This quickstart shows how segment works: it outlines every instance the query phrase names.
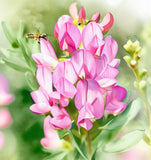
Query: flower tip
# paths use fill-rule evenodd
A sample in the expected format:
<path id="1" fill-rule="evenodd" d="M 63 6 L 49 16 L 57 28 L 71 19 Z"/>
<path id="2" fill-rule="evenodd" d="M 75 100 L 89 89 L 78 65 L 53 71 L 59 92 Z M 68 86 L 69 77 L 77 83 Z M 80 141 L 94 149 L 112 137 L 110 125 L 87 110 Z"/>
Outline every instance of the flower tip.
<path id="1" fill-rule="evenodd" d="M 69 12 L 71 16 L 73 19 L 77 19 L 78 17 L 77 3 L 78 2 L 75 2 L 71 4 L 69 8 Z"/>
<path id="2" fill-rule="evenodd" d="M 100 12 L 99 11 L 91 17 L 89 21 L 92 22 L 90 21 L 95 21 L 97 23 L 100 19 Z"/>
<path id="3" fill-rule="evenodd" d="M 78 23 L 84 23 L 86 18 L 86 15 L 84 7 L 82 6 L 79 12 L 79 16 Z"/>
<path id="4" fill-rule="evenodd" d="M 113 16 L 109 11 L 103 19 L 101 23 L 100 23 L 102 30 L 102 32 L 106 32 L 107 31 L 112 27 L 114 20 Z"/>

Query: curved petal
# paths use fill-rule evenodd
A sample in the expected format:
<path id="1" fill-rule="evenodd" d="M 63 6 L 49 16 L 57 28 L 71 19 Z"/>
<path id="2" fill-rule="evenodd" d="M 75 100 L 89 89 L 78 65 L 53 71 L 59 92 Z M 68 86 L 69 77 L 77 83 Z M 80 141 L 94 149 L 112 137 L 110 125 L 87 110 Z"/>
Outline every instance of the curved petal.
<path id="1" fill-rule="evenodd" d="M 51 44 L 49 40 L 46 40 L 42 38 L 40 38 L 40 41 L 41 53 L 47 55 L 51 57 L 57 61 L 58 61 L 58 59 L 54 50 L 54 49 Z"/>
<path id="2" fill-rule="evenodd" d="M 102 28 L 102 32 L 106 32 L 107 31 L 112 27 L 114 20 L 113 16 L 109 11 L 109 14 L 108 12 L 106 16 L 105 16 L 100 24 L 101 28 Z"/>
<path id="3" fill-rule="evenodd" d="M 73 19 L 77 19 L 78 17 L 77 3 L 78 2 L 75 2 L 71 4 L 69 8 L 69 12 Z"/>
<path id="4" fill-rule="evenodd" d="M 50 94 L 53 90 L 52 89 L 52 75 L 50 70 L 46 67 L 38 65 L 38 67 L 36 77 L 39 84 L 48 94 L 49 96 Z"/>
<path id="5" fill-rule="evenodd" d="M 30 106 L 30 110 L 34 113 L 39 114 L 44 114 L 50 112 L 50 106 L 48 104 L 44 103 L 36 103 L 38 104 L 34 104 Z"/>
<path id="6" fill-rule="evenodd" d="M 92 16 L 89 21 L 92 22 L 90 21 L 95 21 L 97 23 L 100 19 L 100 12 L 99 11 L 93 15 Z"/>

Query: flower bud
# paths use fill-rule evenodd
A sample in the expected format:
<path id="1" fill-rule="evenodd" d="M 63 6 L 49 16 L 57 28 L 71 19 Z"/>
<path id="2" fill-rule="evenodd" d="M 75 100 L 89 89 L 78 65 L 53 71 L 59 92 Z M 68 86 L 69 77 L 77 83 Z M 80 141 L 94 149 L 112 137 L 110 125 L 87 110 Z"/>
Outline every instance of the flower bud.
<path id="1" fill-rule="evenodd" d="M 146 89 L 146 82 L 147 81 L 144 80 L 140 81 L 139 86 L 140 89 L 142 90 Z"/>
<path id="2" fill-rule="evenodd" d="M 133 59 L 129 56 L 125 56 L 123 57 L 127 64 L 131 64 L 130 63 L 132 60 Z"/>
<path id="3" fill-rule="evenodd" d="M 147 74 L 147 70 L 145 69 L 144 68 L 140 75 L 141 79 Z"/>
<path id="4" fill-rule="evenodd" d="M 137 63 L 136 60 L 131 60 L 130 65 L 133 69 L 134 69 Z"/>

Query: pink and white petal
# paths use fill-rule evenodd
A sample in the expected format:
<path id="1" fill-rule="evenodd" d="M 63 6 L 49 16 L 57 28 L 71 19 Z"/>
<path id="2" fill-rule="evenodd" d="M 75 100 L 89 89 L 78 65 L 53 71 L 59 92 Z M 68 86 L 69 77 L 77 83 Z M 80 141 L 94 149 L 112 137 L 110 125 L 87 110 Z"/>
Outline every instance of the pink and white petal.
<path id="1" fill-rule="evenodd" d="M 106 16 L 105 16 L 100 24 L 101 28 L 102 28 L 102 32 L 106 32 L 107 31 L 112 27 L 114 20 L 113 16 L 109 11 L 109 14 L 108 12 Z"/>
<path id="2" fill-rule="evenodd" d="M 108 65 L 107 65 L 106 69 L 104 71 L 101 75 L 96 78 L 97 80 L 103 78 L 111 78 L 111 79 L 116 77 L 118 75 L 119 71 L 119 70 Z"/>
<path id="3" fill-rule="evenodd" d="M 105 44 L 102 51 L 102 54 L 105 54 L 108 60 L 108 62 L 111 62 L 115 57 L 117 53 L 118 49 L 118 45 L 116 41 L 115 41 L 110 35 L 106 37 L 105 40 Z"/>
<path id="4" fill-rule="evenodd" d="M 89 24 L 84 27 L 82 34 L 82 39 L 84 48 L 87 48 L 92 40 L 94 36 L 97 36 L 100 41 L 103 39 L 103 36 L 101 28 L 98 24 L 94 22 L 90 22 Z"/>
<path id="5" fill-rule="evenodd" d="M 30 106 L 30 110 L 34 113 L 39 114 L 44 114 L 50 112 L 50 108 L 51 109 L 49 105 L 45 103 L 36 103 L 38 104 L 34 104 Z"/>
<path id="6" fill-rule="evenodd" d="M 120 59 L 114 59 L 108 64 L 112 67 L 117 68 L 118 67 L 120 63 Z"/>
<path id="7" fill-rule="evenodd" d="M 58 59 L 55 52 L 53 47 L 52 46 L 52 45 L 49 40 L 46 40 L 42 38 L 40 40 L 41 53 L 47 55 L 51 57 L 57 61 L 58 61 Z"/>
<path id="8" fill-rule="evenodd" d="M 71 62 L 72 61 L 66 61 L 65 63 L 64 61 L 65 67 L 64 77 L 73 84 L 77 81 L 78 78 L 76 72 L 75 74 L 75 70 Z"/>
<path id="9" fill-rule="evenodd" d="M 45 90 L 48 94 L 49 96 L 53 90 L 52 87 L 52 76 L 51 72 L 48 67 L 43 66 L 39 65 L 38 66 L 36 77 L 39 84 L 44 90 L 45 88 Z"/>
<path id="10" fill-rule="evenodd" d="M 69 7 L 69 12 L 71 16 L 73 19 L 77 19 L 78 17 L 77 3 L 78 2 L 76 2 L 72 3 Z"/>
<path id="11" fill-rule="evenodd" d="M 2 132 L 0 132 L 0 149 L 1 149 L 4 143 L 4 137 Z"/>
<path id="12" fill-rule="evenodd" d="M 77 91 L 74 102 L 75 102 L 75 105 L 78 110 L 80 110 L 86 102 L 87 98 L 87 93 L 88 85 L 87 81 L 84 81 L 80 80 L 77 84 Z"/>
<path id="13" fill-rule="evenodd" d="M 5 128 L 9 126 L 11 124 L 12 120 L 9 110 L 5 108 L 1 108 L 0 111 L 0 128 Z"/>
<path id="14" fill-rule="evenodd" d="M 97 82 L 101 88 L 108 90 L 109 89 L 117 83 L 117 80 L 115 79 L 107 78 L 104 78 L 97 80 Z"/>
<path id="15" fill-rule="evenodd" d="M 70 23 L 65 24 L 67 25 L 67 33 L 69 34 L 75 45 L 76 49 L 80 46 L 81 42 L 81 34 L 78 28 L 74 25 Z"/>
<path id="16" fill-rule="evenodd" d="M 96 73 L 96 65 L 95 60 L 93 56 L 90 52 L 85 52 L 84 55 L 84 69 L 86 76 L 86 78 L 90 78 L 93 79 L 95 77 Z"/>
<path id="17" fill-rule="evenodd" d="M 100 19 L 100 12 L 99 11 L 93 15 L 92 16 L 89 21 L 95 21 L 97 23 Z"/>
<path id="18" fill-rule="evenodd" d="M 51 118 L 52 117 L 48 116 L 44 119 L 44 131 L 45 137 L 41 139 L 41 143 L 43 147 L 51 149 L 61 148 L 62 144 L 62 142 L 59 138 L 58 133 L 57 135 L 57 131 L 55 131 L 54 127 L 50 124 L 50 120 Z"/>
<path id="19" fill-rule="evenodd" d="M 45 103 L 49 105 L 48 100 L 49 98 L 47 94 L 44 94 L 43 89 L 41 88 L 39 88 L 39 90 L 34 91 L 30 93 L 32 98 L 35 103 Z"/>
<path id="20" fill-rule="evenodd" d="M 105 109 L 109 114 L 115 114 L 113 115 L 119 114 L 125 110 L 127 106 L 127 103 L 121 102 L 115 101 L 117 102 L 112 103 L 112 102 L 107 105 Z"/>
<path id="21" fill-rule="evenodd" d="M 93 107 L 89 104 L 87 103 L 86 102 L 85 106 L 83 106 L 79 112 L 77 124 L 79 129 L 80 127 L 80 126 L 86 129 L 86 130 L 90 130 L 92 128 L 93 124 L 94 123 L 90 120 L 95 117 L 94 116 L 91 111 Z"/>
<path id="22" fill-rule="evenodd" d="M 83 66 L 84 60 L 84 50 L 82 49 L 79 50 L 73 53 L 72 57 L 71 58 L 71 63 L 72 63 L 75 70 L 77 74 L 78 75 L 79 75 L 81 70 Z"/>
<path id="23" fill-rule="evenodd" d="M 52 70 L 53 69 L 57 66 L 58 62 L 57 60 L 56 60 L 52 57 L 51 56 L 39 53 L 35 53 L 37 54 L 32 54 L 32 57 L 37 64 L 40 65 L 46 66 L 50 69 Z"/>

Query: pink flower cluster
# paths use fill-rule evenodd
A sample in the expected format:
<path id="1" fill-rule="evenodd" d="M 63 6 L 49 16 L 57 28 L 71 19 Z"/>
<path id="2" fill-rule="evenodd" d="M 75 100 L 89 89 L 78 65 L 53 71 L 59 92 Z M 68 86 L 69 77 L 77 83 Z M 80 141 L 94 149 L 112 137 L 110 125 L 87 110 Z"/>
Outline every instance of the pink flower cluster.
<path id="1" fill-rule="evenodd" d="M 71 107 L 68 102 L 74 99 L 74 103 L 77 110 L 77 120 L 74 119 L 77 124 L 78 128 L 82 127 L 89 131 L 93 126 L 94 121 L 100 119 L 104 114 L 104 113 L 116 115 L 124 111 L 127 105 L 127 103 L 122 102 L 127 93 L 125 89 L 117 85 L 116 77 L 119 72 L 117 68 L 120 61 L 115 58 L 118 50 L 117 42 L 109 35 L 104 39 L 103 33 L 108 31 L 112 27 L 113 21 L 113 17 L 111 13 L 107 14 L 99 24 L 100 16 L 98 12 L 92 16 L 89 20 L 86 20 L 85 10 L 82 6 L 78 14 L 76 3 L 73 3 L 69 9 L 71 16 L 65 15 L 59 18 L 55 26 L 54 34 L 58 41 L 60 49 L 71 54 L 63 60 L 58 59 L 52 46 L 49 41 L 41 38 L 40 41 L 41 53 L 38 53 L 31 55 L 37 64 L 37 80 L 40 86 L 38 90 L 31 93 L 31 95 L 35 103 L 30 108 L 31 111 L 37 114 L 50 114 L 49 118 L 49 125 L 54 129 L 71 129 L 71 124 L 73 119 L 67 111 L 66 106 Z M 43 145 L 49 136 L 45 134 L 45 139 L 42 140 Z M 45 133 L 48 131 L 45 126 L 44 126 Z"/>
<path id="2" fill-rule="evenodd" d="M 8 105 L 13 99 L 13 97 L 10 93 L 9 95 L 9 87 L 7 79 L 1 74 L 0 75 L 0 106 Z M 10 113 L 11 112 L 7 111 L 9 110 L 3 107 L 1 107 L 0 110 L 0 129 L 3 129 L 9 126 L 12 121 Z M 2 148 L 4 141 L 4 137 L 2 132 L 0 132 L 0 148 Z"/>

